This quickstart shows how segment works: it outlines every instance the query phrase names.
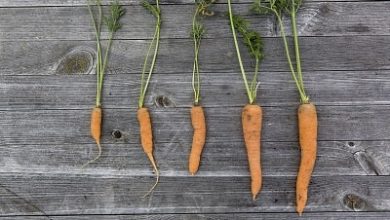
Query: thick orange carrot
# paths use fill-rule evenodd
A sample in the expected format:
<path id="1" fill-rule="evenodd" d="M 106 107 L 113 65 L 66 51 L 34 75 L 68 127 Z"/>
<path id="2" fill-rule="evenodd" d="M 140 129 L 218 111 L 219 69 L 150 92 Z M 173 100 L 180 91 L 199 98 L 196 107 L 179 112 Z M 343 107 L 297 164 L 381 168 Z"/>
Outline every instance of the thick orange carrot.
<path id="1" fill-rule="evenodd" d="M 197 172 L 200 164 L 200 161 L 203 148 L 205 143 L 206 137 L 206 124 L 204 112 L 202 107 L 200 106 L 193 106 L 191 110 L 191 112 L 192 126 L 194 131 L 193 136 L 192 146 L 189 158 L 189 172 L 193 175 Z"/>
<path id="2" fill-rule="evenodd" d="M 260 142 L 261 138 L 262 118 L 262 109 L 259 105 L 248 104 L 243 108 L 242 115 L 242 122 L 244 138 L 246 146 L 248 158 L 249 167 L 251 178 L 251 187 L 252 197 L 254 201 L 256 197 L 259 192 L 260 192 L 262 184 L 261 164 L 260 153 L 261 155 L 260 149 L 261 147 Z"/>
<path id="3" fill-rule="evenodd" d="M 301 215 L 305 207 L 307 200 L 308 189 L 311 177 L 314 167 L 316 158 L 317 148 L 317 126 L 318 126 L 316 109 L 312 102 L 308 104 L 301 104 L 298 110 L 299 136 L 301 156 L 299 169 L 297 177 L 296 188 L 296 210 L 299 215 Z"/>
<path id="4" fill-rule="evenodd" d="M 141 144 L 145 153 L 150 161 L 152 165 L 155 172 L 157 178 L 155 183 L 153 186 L 145 196 L 146 196 L 152 192 L 153 190 L 157 185 L 159 181 L 159 173 L 153 154 L 153 141 L 152 126 L 149 112 L 147 108 L 139 108 L 137 113 L 137 117 L 139 122 L 140 128 L 140 132 Z"/>
<path id="5" fill-rule="evenodd" d="M 101 134 L 102 116 L 102 109 L 99 107 L 95 107 L 92 109 L 91 118 L 91 122 L 90 126 L 91 126 L 90 130 L 92 138 L 94 139 L 97 145 L 98 151 L 98 155 L 92 160 L 83 165 L 83 168 L 89 164 L 94 162 L 99 159 L 102 153 L 102 149 L 100 143 Z"/>

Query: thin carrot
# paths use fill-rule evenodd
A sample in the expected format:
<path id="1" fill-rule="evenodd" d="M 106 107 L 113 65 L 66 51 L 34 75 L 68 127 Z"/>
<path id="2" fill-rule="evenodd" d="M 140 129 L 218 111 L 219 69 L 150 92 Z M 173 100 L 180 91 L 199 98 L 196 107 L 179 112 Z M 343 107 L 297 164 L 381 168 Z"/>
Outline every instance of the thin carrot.
<path id="1" fill-rule="evenodd" d="M 102 153 L 102 149 L 100 143 L 101 134 L 102 120 L 102 109 L 99 107 L 95 107 L 92 109 L 91 120 L 91 135 L 95 141 L 97 145 L 98 151 L 98 155 L 92 160 L 87 163 L 82 167 L 84 167 L 89 164 L 94 162 L 99 159 Z"/>
<path id="2" fill-rule="evenodd" d="M 301 157 L 299 169 L 297 177 L 296 188 L 296 209 L 299 215 L 301 215 L 303 211 L 307 201 L 308 188 L 314 167 L 317 150 L 317 125 L 318 127 L 316 108 L 311 102 L 307 104 L 301 104 L 298 109 L 299 135 Z"/>
<path id="3" fill-rule="evenodd" d="M 278 22 L 287 60 L 292 77 L 296 85 L 300 98 L 301 104 L 298 111 L 299 127 L 299 136 L 301 148 L 301 158 L 296 185 L 296 210 L 301 216 L 307 201 L 307 196 L 311 175 L 313 171 L 316 158 L 317 138 L 317 116 L 315 106 L 310 101 L 309 97 L 306 93 L 303 78 L 298 34 L 297 23 L 297 13 L 303 1 L 299 0 L 280 1 L 280 0 L 255 0 L 252 6 L 252 10 L 260 14 L 266 14 L 270 13 L 274 14 L 277 21 Z M 290 48 L 285 30 L 285 23 L 282 18 L 285 15 L 290 16 L 291 20 L 291 30 L 293 38 L 294 53 L 290 52 Z M 292 60 L 292 56 L 295 56 L 295 68 Z"/>
<path id="4" fill-rule="evenodd" d="M 260 141 L 261 137 L 262 117 L 262 109 L 259 105 L 248 104 L 243 108 L 242 115 L 242 122 L 244 138 L 246 146 L 248 158 L 249 167 L 251 176 L 251 187 L 252 197 L 254 201 L 256 197 L 259 192 L 260 192 L 262 184 L 261 159 L 261 146 Z"/>
<path id="5" fill-rule="evenodd" d="M 245 87 L 246 89 L 249 102 L 243 109 L 242 114 L 242 119 L 243 133 L 246 147 L 250 173 L 251 177 L 251 189 L 253 201 L 261 190 L 262 183 L 261 168 L 261 156 L 260 151 L 262 120 L 262 108 L 258 105 L 254 104 L 256 99 L 258 86 L 259 84 L 257 80 L 260 62 L 264 58 L 263 49 L 263 44 L 261 36 L 257 32 L 250 30 L 248 22 L 242 17 L 233 14 L 231 3 L 231 0 L 228 0 L 228 4 L 230 24 L 240 68 Z M 239 45 L 237 39 L 236 31 L 242 36 L 244 44 L 246 45 L 252 58 L 255 58 L 255 68 L 253 78 L 249 84 L 248 81 L 241 57 Z"/>
<path id="6" fill-rule="evenodd" d="M 206 138 L 206 124 L 205 115 L 202 106 L 199 104 L 200 100 L 200 91 L 201 85 L 199 65 L 199 54 L 201 42 L 204 35 L 206 31 L 202 21 L 204 16 L 211 16 L 215 13 L 208 8 L 216 1 L 214 0 L 198 0 L 194 2 L 196 6 L 195 12 L 192 19 L 192 29 L 190 35 L 193 41 L 194 45 L 194 59 L 192 77 L 192 85 L 194 97 L 193 104 L 191 111 L 191 116 L 193 131 L 193 138 L 192 145 L 189 157 L 189 171 L 192 176 L 198 171 L 201 159 L 201 155 L 205 144 Z"/>
<path id="7" fill-rule="evenodd" d="M 159 0 L 155 0 L 155 5 L 153 5 L 146 0 L 142 0 L 142 6 L 147 10 L 154 16 L 156 20 L 155 27 L 155 31 L 153 37 L 146 54 L 142 71 L 141 76 L 141 83 L 140 94 L 138 102 L 138 110 L 137 115 L 140 126 L 140 133 L 141 143 L 142 147 L 148 158 L 153 167 L 154 171 L 156 175 L 156 181 L 152 188 L 143 196 L 145 197 L 151 193 L 157 185 L 159 181 L 159 171 L 157 167 L 155 159 L 153 155 L 153 143 L 152 126 L 150 116 L 148 109 L 144 107 L 144 102 L 147 91 L 154 69 L 159 49 L 160 41 L 161 15 Z M 153 55 L 151 60 L 149 59 L 152 51 L 154 51 Z"/>
<path id="8" fill-rule="evenodd" d="M 193 126 L 194 131 L 191 152 L 189 158 L 189 172 L 193 175 L 197 172 L 200 164 L 201 155 L 202 153 L 206 138 L 206 122 L 203 108 L 200 106 L 193 106 L 191 110 L 192 128 Z"/>
<path id="9" fill-rule="evenodd" d="M 96 69 L 97 82 L 96 91 L 96 102 L 95 106 L 92 111 L 91 118 L 91 136 L 95 141 L 97 145 L 98 151 L 98 155 L 92 160 L 83 165 L 82 168 L 86 167 L 89 164 L 94 162 L 99 159 L 102 153 L 102 148 L 100 143 L 102 124 L 102 93 L 104 77 L 108 62 L 109 53 L 111 48 L 114 35 L 121 27 L 121 25 L 119 22 L 120 18 L 124 15 L 125 11 L 120 5 L 118 1 L 112 2 L 110 9 L 110 16 L 103 18 L 103 13 L 102 9 L 101 0 L 95 0 L 98 10 L 98 15 L 96 19 L 90 4 L 91 0 L 88 0 L 88 9 L 91 16 L 93 26 L 95 31 L 97 48 Z M 104 57 L 103 54 L 103 50 L 101 44 L 101 34 L 103 19 L 109 31 L 109 38 Z"/>
<path id="10" fill-rule="evenodd" d="M 153 190 L 157 185 L 159 181 L 159 173 L 153 154 L 153 141 L 152 126 L 149 112 L 147 108 L 139 108 L 137 113 L 137 117 L 139 122 L 140 128 L 140 132 L 141 144 L 144 151 L 150 161 L 152 165 L 157 178 L 155 183 L 153 186 L 145 196 L 146 196 L 152 192 Z"/>

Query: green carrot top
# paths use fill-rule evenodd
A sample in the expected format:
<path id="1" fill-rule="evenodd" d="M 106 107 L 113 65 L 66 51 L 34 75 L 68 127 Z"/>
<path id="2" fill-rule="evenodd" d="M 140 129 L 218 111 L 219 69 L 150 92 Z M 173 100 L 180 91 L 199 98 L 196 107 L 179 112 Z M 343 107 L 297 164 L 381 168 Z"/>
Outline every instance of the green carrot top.
<path id="1" fill-rule="evenodd" d="M 281 36 L 282 36 L 286 54 L 286 56 L 292 76 L 295 82 L 300 95 L 301 103 L 309 103 L 310 100 L 306 93 L 304 85 L 301 65 L 301 61 L 299 44 L 297 27 L 296 14 L 298 10 L 302 3 L 302 0 L 271 0 L 267 1 L 261 0 L 255 0 L 252 6 L 253 11 L 259 14 L 268 14 L 272 13 L 276 16 L 278 23 L 280 27 Z M 286 14 L 291 17 L 292 31 L 294 43 L 295 58 L 296 60 L 295 65 L 295 69 L 291 58 L 292 54 L 290 53 L 284 25 L 282 19 L 282 14 Z"/>
<path id="2" fill-rule="evenodd" d="M 264 57 L 263 50 L 263 43 L 260 34 L 250 29 L 249 28 L 249 23 L 245 19 L 240 16 L 234 14 L 232 10 L 231 4 L 231 0 L 228 0 L 228 4 L 230 24 L 235 46 L 240 68 L 242 76 L 246 90 L 248 98 L 250 104 L 254 104 L 257 94 L 257 88 L 259 84 L 257 80 L 258 76 L 259 68 L 260 63 Z M 242 37 L 245 45 L 249 51 L 250 56 L 255 59 L 255 68 L 253 77 L 250 83 L 248 83 L 247 76 L 243 64 L 240 51 L 236 34 L 236 30 Z"/>
<path id="3" fill-rule="evenodd" d="M 96 68 L 97 82 L 96 103 L 96 107 L 101 107 L 101 97 L 103 85 L 104 74 L 107 67 L 108 60 L 109 54 L 112 44 L 113 37 L 116 32 L 121 28 L 121 24 L 119 22 L 120 18 L 125 14 L 125 10 L 120 6 L 118 0 L 111 4 L 110 9 L 110 15 L 107 17 L 103 15 L 101 0 L 94 0 L 98 8 L 98 15 L 96 19 L 91 6 L 91 0 L 88 0 L 88 7 L 92 20 L 95 31 L 97 47 L 97 57 Z M 104 57 L 103 58 L 103 53 L 101 45 L 101 32 L 103 20 L 109 31 L 109 38 L 106 49 Z"/>

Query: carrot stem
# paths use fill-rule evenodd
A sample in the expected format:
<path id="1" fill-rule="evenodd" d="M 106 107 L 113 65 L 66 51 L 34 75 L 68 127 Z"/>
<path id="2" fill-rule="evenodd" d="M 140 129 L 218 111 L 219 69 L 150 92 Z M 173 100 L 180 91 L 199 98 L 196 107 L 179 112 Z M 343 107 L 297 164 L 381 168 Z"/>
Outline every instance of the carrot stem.
<path id="1" fill-rule="evenodd" d="M 245 70 L 243 64 L 240 51 L 236 34 L 236 31 L 234 27 L 233 15 L 231 3 L 231 0 L 228 0 L 228 3 L 229 17 L 231 29 L 234 41 L 234 43 L 241 72 L 242 76 L 245 86 L 249 102 L 251 105 L 254 101 L 254 98 L 250 89 L 248 83 L 246 76 Z"/>

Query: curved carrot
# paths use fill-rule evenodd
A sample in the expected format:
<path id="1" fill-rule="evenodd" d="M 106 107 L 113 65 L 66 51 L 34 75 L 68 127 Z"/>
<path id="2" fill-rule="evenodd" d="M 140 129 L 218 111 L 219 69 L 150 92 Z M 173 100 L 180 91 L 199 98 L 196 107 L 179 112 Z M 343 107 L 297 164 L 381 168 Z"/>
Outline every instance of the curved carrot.
<path id="1" fill-rule="evenodd" d="M 259 105 L 248 104 L 243 108 L 242 115 L 242 122 L 244 138 L 246 146 L 248 158 L 250 174 L 251 176 L 251 189 L 253 200 L 255 200 L 256 196 L 260 192 L 262 184 L 261 163 L 260 154 L 261 154 L 260 150 L 261 146 L 260 142 L 261 138 L 262 118 L 262 109 Z"/>
<path id="2" fill-rule="evenodd" d="M 102 149 L 100 143 L 101 134 L 102 116 L 102 109 L 99 107 L 95 107 L 92 109 L 91 118 L 91 126 L 90 130 L 92 138 L 94 139 L 97 145 L 98 151 L 98 155 L 92 160 L 91 160 L 85 164 L 84 164 L 82 168 L 94 162 L 99 159 L 102 153 Z"/>
<path id="3" fill-rule="evenodd" d="M 202 107 L 200 106 L 193 106 L 191 110 L 192 127 L 193 127 L 194 132 L 193 137 L 192 146 L 189 158 L 189 172 L 193 175 L 197 172 L 200 164 L 201 156 L 203 148 L 205 143 L 206 135 L 206 124 L 204 112 Z"/>
<path id="4" fill-rule="evenodd" d="M 137 113 L 137 117 L 139 122 L 140 128 L 140 132 L 141 144 L 145 153 L 150 161 L 152 165 L 156 175 L 156 181 L 152 188 L 150 189 L 148 193 L 146 193 L 144 197 L 145 197 L 152 192 L 157 185 L 159 181 L 159 173 L 153 154 L 153 141 L 152 126 L 149 112 L 147 108 L 139 108 Z"/>
<path id="5" fill-rule="evenodd" d="M 301 104 L 298 110 L 299 137 L 301 156 L 299 169 L 297 177 L 296 188 L 296 210 L 300 216 L 301 215 L 305 207 L 307 200 L 308 189 L 310 181 L 311 176 L 314 168 L 316 158 L 317 148 L 317 125 L 318 127 L 316 108 L 311 102 L 307 104 Z"/>

